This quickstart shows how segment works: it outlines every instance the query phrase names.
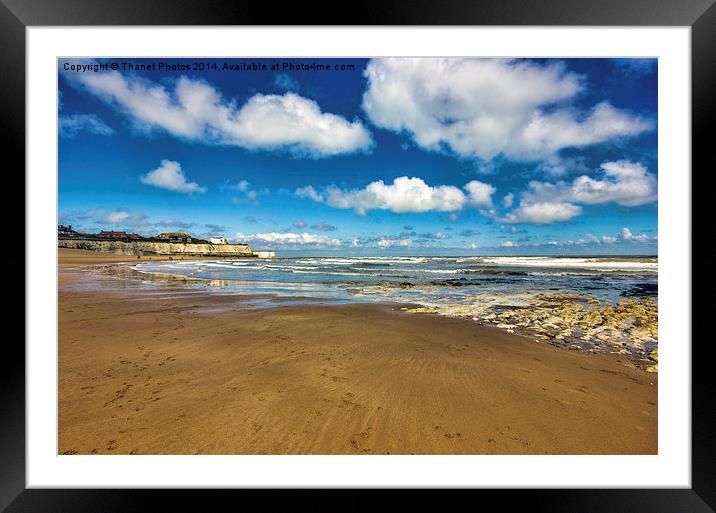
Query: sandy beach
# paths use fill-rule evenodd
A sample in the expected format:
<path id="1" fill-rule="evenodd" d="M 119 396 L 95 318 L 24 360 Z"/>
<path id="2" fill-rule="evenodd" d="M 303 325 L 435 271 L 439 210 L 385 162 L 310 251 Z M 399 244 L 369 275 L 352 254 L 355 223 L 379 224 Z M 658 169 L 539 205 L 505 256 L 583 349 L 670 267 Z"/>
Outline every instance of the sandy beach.
<path id="1" fill-rule="evenodd" d="M 284 304 L 270 308 L 250 308 L 237 296 L 208 294 L 169 283 L 160 290 L 122 287 L 121 280 L 103 280 L 98 288 L 76 286 L 99 279 L 86 269 L 86 265 L 137 260 L 129 257 L 68 250 L 59 250 L 59 454 L 656 454 L 658 375 L 635 368 L 624 356 L 561 349 L 470 321 L 429 314 L 409 314 L 392 304 Z"/>

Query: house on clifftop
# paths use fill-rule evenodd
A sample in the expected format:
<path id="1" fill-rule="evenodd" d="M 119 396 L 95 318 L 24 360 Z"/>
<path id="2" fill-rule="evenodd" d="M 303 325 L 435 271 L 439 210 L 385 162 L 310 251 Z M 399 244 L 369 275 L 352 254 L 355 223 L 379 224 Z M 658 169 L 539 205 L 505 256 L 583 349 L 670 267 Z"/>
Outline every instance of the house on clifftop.
<path id="1" fill-rule="evenodd" d="M 179 243 L 192 243 L 192 236 L 186 233 L 176 232 L 166 232 L 164 233 L 160 233 L 157 238 L 168 242 Z"/>
<path id="2" fill-rule="evenodd" d="M 117 240 L 122 240 L 126 241 L 131 240 L 138 240 L 143 238 L 135 233 L 127 233 L 123 231 L 104 231 L 104 230 L 98 233 L 97 237 L 102 239 Z"/>
<path id="3" fill-rule="evenodd" d="M 81 234 L 72 229 L 72 225 L 64 225 L 58 224 L 58 238 L 78 237 Z"/>

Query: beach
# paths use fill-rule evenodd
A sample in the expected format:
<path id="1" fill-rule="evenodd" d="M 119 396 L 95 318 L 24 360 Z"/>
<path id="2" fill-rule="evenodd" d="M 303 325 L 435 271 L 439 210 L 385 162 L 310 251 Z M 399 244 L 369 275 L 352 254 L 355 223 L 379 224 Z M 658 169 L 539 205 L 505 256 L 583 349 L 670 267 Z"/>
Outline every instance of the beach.
<path id="1" fill-rule="evenodd" d="M 313 304 L 309 301 L 284 302 L 261 308 L 249 305 L 250 296 L 212 294 L 171 282 L 157 289 L 125 286 L 122 279 L 105 279 L 88 269 L 88 265 L 137 260 L 131 257 L 67 250 L 59 250 L 59 454 L 657 454 L 658 373 L 647 373 L 625 355 L 571 350 L 461 318 L 405 311 L 400 304 L 382 303 Z"/>

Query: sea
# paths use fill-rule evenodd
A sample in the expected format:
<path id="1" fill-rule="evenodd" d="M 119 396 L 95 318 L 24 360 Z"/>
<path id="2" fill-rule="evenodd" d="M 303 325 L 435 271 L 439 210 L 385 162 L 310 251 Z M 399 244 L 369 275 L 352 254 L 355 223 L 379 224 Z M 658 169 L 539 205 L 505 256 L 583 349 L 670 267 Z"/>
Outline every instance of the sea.
<path id="1" fill-rule="evenodd" d="M 412 303 L 427 306 L 474 302 L 476 293 L 487 299 L 498 297 L 505 303 L 520 305 L 535 295 L 557 291 L 615 303 L 622 297 L 657 296 L 658 257 L 559 257 L 533 256 L 517 257 L 495 256 L 375 256 L 371 257 L 303 257 L 256 260 L 149 261 L 136 264 L 133 268 L 142 273 L 159 273 L 203 280 L 230 293 L 265 294 L 287 297 L 322 299 L 329 301 L 371 301 Z"/>
<path id="2" fill-rule="evenodd" d="M 284 301 L 297 302 L 303 301 L 332 303 L 375 302 L 404 304 L 407 311 L 435 313 L 455 317 L 465 317 L 512 332 L 530 335 L 574 348 L 605 350 L 644 356 L 657 348 L 658 258 L 653 256 L 591 256 L 569 257 L 541 256 L 372 256 L 368 257 L 304 257 L 240 260 L 202 260 L 144 261 L 131 267 L 142 275 L 169 275 L 190 278 L 190 286 L 225 294 L 240 294 L 261 298 L 261 306 L 278 306 Z"/>

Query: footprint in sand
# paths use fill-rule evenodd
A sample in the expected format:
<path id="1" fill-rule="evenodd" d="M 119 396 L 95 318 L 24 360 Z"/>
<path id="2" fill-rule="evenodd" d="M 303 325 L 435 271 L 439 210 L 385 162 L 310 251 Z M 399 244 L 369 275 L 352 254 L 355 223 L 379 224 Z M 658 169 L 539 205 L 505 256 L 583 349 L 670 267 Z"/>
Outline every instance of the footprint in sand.
<path id="1" fill-rule="evenodd" d="M 366 430 L 358 433 L 354 433 L 350 439 L 348 439 L 348 442 L 355 451 L 361 452 L 365 454 L 373 454 L 375 450 L 365 445 L 370 438 L 371 433 L 374 429 L 372 427 L 368 427 Z"/>
<path id="2" fill-rule="evenodd" d="M 503 428 L 498 427 L 497 429 L 499 434 L 506 438 L 518 443 L 525 447 L 529 446 L 531 444 L 527 441 L 522 439 L 513 432 L 512 427 L 508 425 Z"/>

